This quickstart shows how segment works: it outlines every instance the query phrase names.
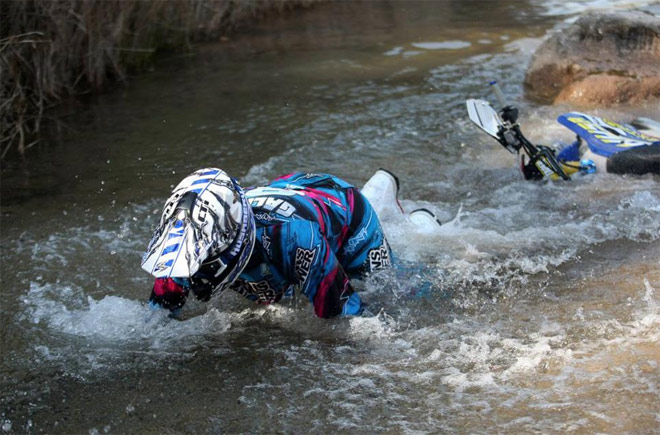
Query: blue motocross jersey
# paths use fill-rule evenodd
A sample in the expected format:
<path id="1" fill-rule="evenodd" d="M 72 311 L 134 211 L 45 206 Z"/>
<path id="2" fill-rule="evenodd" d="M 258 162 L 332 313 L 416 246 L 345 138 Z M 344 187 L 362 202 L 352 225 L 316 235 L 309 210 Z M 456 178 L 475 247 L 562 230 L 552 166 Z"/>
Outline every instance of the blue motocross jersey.
<path id="1" fill-rule="evenodd" d="M 340 315 L 358 315 L 363 309 L 361 299 L 350 284 L 350 278 L 357 278 L 370 271 L 391 265 L 391 253 L 375 211 L 357 188 L 333 175 L 294 173 L 278 178 L 267 186 L 251 189 L 246 192 L 256 223 L 256 244 L 249 263 L 239 277 L 230 287 L 251 300 L 262 303 L 276 303 L 286 292 L 298 290 L 309 298 L 317 315 L 325 318 Z"/>

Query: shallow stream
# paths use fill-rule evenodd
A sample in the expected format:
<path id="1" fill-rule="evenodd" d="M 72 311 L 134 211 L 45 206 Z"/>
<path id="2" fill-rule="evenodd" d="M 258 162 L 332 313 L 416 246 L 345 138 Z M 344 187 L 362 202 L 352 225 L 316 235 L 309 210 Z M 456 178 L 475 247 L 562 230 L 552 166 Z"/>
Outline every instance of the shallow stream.
<path id="1" fill-rule="evenodd" d="M 486 83 L 497 78 L 512 101 L 521 108 L 523 131 L 538 142 L 570 141 L 572 135 L 553 120 L 568 108 L 537 105 L 523 98 L 522 80 L 532 52 L 550 32 L 560 30 L 584 10 L 647 7 L 652 1 L 447 0 L 443 1 L 331 2 L 264 22 L 228 41 L 196 48 L 195 55 L 169 57 L 124 87 L 61 112 L 62 129 L 24 159 L 7 162 L 2 168 L 0 431 L 11 433 L 327 433 L 660 432 L 660 178 L 599 174 L 566 182 L 543 184 L 523 181 L 512 156 L 469 123 L 464 102 L 466 98 L 490 98 Z M 360 186 L 381 166 L 399 175 L 403 208 L 428 207 L 445 223 L 437 234 L 422 233 L 401 216 L 384 216 L 384 227 L 401 267 L 357 283 L 365 299 L 381 312 L 376 318 L 316 319 L 308 302 L 258 307 L 227 291 L 206 305 L 190 304 L 189 320 L 178 322 L 145 307 L 152 280 L 138 266 L 169 189 L 188 173 L 204 166 L 218 166 L 252 186 L 293 170 L 332 173 Z M 623 122 L 640 115 L 660 119 L 660 107 L 645 106 L 591 111 Z"/>

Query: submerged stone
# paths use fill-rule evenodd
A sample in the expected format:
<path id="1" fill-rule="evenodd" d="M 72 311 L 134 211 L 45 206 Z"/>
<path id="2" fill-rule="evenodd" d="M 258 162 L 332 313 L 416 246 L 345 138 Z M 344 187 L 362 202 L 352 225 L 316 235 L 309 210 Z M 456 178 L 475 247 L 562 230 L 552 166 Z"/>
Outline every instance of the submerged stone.
<path id="1" fill-rule="evenodd" d="M 553 35 L 541 45 L 534 55 L 526 74 L 525 83 L 528 94 L 532 98 L 555 103 L 567 102 L 587 106 L 604 106 L 622 103 L 636 103 L 660 99 L 660 12 L 654 9 L 646 12 L 634 11 L 603 13 L 587 13 L 566 29 Z"/>

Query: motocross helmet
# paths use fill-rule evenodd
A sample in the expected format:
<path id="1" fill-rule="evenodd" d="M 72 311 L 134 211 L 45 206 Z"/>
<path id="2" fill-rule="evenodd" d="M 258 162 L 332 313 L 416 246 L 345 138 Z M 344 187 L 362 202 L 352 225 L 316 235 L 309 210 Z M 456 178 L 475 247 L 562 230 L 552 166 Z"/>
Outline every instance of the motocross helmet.
<path id="1" fill-rule="evenodd" d="M 255 242 L 255 223 L 250 206 L 242 189 L 236 180 L 218 168 L 204 168 L 196 171 L 181 181 L 174 189 L 165 204 L 159 224 L 154 233 L 142 260 L 142 268 L 157 278 L 190 278 L 202 268 L 213 271 L 213 283 L 216 290 L 223 290 L 238 277 L 249 261 Z"/>

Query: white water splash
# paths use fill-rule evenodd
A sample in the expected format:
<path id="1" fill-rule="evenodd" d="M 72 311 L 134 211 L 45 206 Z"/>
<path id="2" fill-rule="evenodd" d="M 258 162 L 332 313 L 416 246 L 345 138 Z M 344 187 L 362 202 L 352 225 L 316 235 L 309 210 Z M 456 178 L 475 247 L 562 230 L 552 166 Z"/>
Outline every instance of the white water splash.
<path id="1" fill-rule="evenodd" d="M 417 48 L 428 50 L 454 50 L 466 48 L 471 46 L 472 44 L 467 41 L 453 40 L 451 41 L 420 42 L 412 43 L 411 45 Z"/>
<path id="2" fill-rule="evenodd" d="M 102 343 L 113 342 L 119 345 L 125 344 L 146 343 L 148 347 L 153 348 L 176 346 L 182 341 L 194 336 L 203 336 L 207 334 L 221 334 L 231 327 L 231 315 L 211 309 L 204 315 L 193 318 L 185 322 L 179 322 L 168 318 L 166 310 L 153 310 L 147 307 L 145 303 L 110 295 L 106 296 L 99 300 L 84 296 L 84 290 L 65 286 L 31 283 L 29 292 L 23 300 L 26 310 L 27 321 L 35 325 L 45 325 L 54 332 L 88 339 L 91 343 L 98 342 Z"/>
<path id="3" fill-rule="evenodd" d="M 552 16 L 562 15 L 570 16 L 583 13 L 589 11 L 604 11 L 632 9 L 646 7 L 650 5 L 657 5 L 657 0 L 592 0 L 572 1 L 550 0 L 541 0 L 539 5 L 546 10 L 545 15 Z"/>

